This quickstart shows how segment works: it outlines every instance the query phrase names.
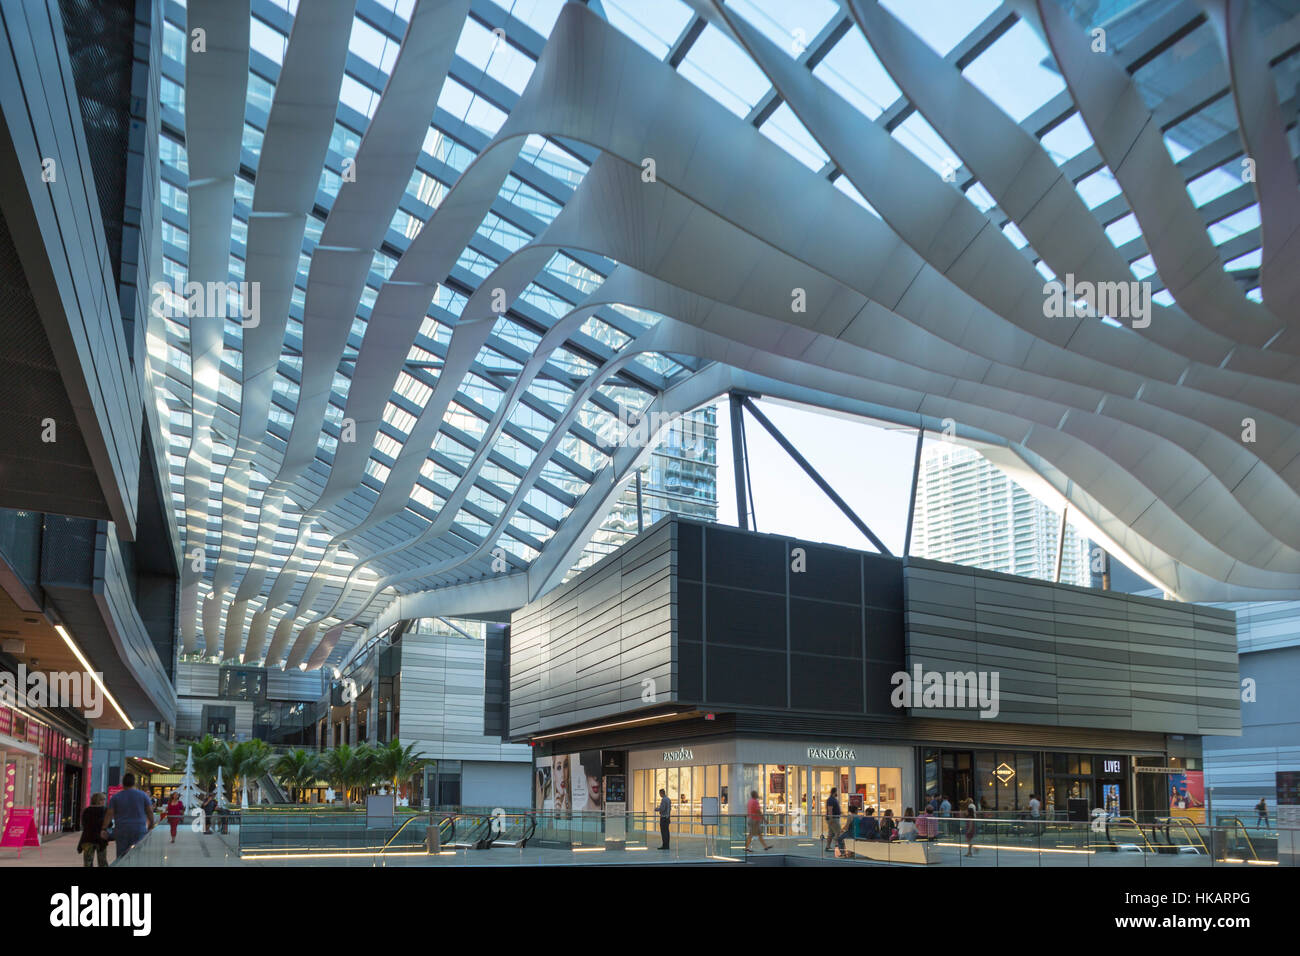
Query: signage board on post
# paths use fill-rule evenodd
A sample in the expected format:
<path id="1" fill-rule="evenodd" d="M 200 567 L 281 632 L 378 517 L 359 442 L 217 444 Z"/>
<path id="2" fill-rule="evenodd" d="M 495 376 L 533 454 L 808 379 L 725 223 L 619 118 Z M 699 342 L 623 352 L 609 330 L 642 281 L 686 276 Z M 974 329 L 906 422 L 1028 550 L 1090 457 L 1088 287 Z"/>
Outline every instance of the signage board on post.
<path id="1" fill-rule="evenodd" d="M 395 809 L 395 798 L 393 794 L 382 794 L 380 795 L 368 795 L 366 801 L 366 811 L 367 815 L 366 824 L 367 829 L 375 829 L 391 827 L 394 821 Z"/>
<path id="2" fill-rule="evenodd" d="M 707 797 L 702 797 L 701 804 L 702 824 L 707 827 L 717 827 L 720 823 L 720 799 L 717 797 Z"/>
<path id="3" fill-rule="evenodd" d="M 21 857 L 22 848 L 33 846 L 41 847 L 39 832 L 37 827 L 34 808 L 14 808 L 5 823 L 0 838 L 0 847 L 13 847 L 18 849 L 18 857 Z"/>

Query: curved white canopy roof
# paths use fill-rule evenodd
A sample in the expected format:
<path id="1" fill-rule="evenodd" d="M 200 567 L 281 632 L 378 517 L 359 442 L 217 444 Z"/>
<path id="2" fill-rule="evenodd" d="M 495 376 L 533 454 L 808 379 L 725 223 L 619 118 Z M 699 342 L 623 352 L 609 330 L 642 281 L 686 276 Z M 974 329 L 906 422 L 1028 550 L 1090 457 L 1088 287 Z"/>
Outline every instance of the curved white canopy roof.
<path id="1" fill-rule="evenodd" d="M 493 611 L 523 604 L 558 582 L 648 450 L 601 441 L 619 415 L 688 411 L 735 387 L 912 427 L 945 430 L 1070 504 L 1096 537 L 1174 595 L 1194 601 L 1300 597 L 1300 200 L 1288 133 L 1297 105 L 1276 90 L 1294 90 L 1300 11 L 1280 1 L 1125 4 L 1108 23 L 1093 23 L 1081 2 L 969 0 L 949 19 L 918 14 L 943 2 L 757 0 L 509 4 L 472 0 L 319 0 L 300 4 L 189 0 L 186 24 L 169 24 L 162 131 L 165 275 L 186 281 L 258 283 L 257 322 L 154 314 L 150 334 L 156 385 L 169 414 L 174 496 L 185 528 L 184 651 L 291 667 L 336 663 L 351 644 L 346 626 L 377 629 L 403 617 Z M 1051 309 L 1055 279 L 1154 294 L 1150 311 Z"/>

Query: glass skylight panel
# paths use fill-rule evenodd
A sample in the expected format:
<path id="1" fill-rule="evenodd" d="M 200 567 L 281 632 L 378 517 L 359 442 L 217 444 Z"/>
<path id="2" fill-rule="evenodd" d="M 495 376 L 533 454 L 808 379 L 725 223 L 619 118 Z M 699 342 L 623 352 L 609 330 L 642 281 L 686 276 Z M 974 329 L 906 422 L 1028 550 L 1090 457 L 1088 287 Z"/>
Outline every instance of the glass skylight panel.
<path id="1" fill-rule="evenodd" d="M 1194 204 L 1199 207 L 1230 192 L 1243 184 L 1241 176 L 1242 167 L 1240 158 L 1236 158 L 1223 165 L 1196 178 L 1187 185 L 1187 190 Z"/>
<path id="2" fill-rule="evenodd" d="M 760 128 L 765 135 L 808 168 L 816 171 L 825 166 L 829 158 L 798 119 L 787 103 L 783 102 Z"/>
<path id="3" fill-rule="evenodd" d="M 717 28 L 709 24 L 691 47 L 679 70 L 682 75 L 737 116 L 745 116 L 771 86 L 765 75 L 749 58 L 746 53 Z"/>
<path id="4" fill-rule="evenodd" d="M 493 0 L 494 4 L 507 11 L 510 15 L 524 23 L 543 37 L 548 37 L 565 1 L 566 0 Z"/>
<path id="5" fill-rule="evenodd" d="M 1058 124 L 1042 136 L 1040 141 L 1058 167 L 1078 155 L 1094 144 L 1080 113 L 1075 112 L 1066 120 Z"/>
<path id="6" fill-rule="evenodd" d="M 837 190 L 843 193 L 878 219 L 880 218 L 879 213 L 867 201 L 853 185 L 846 175 L 840 175 L 835 179 L 833 184 Z"/>
<path id="7" fill-rule="evenodd" d="M 340 91 L 340 101 L 367 118 L 371 118 L 380 98 L 380 94 L 361 83 L 349 75 L 344 75 Z"/>
<path id="8" fill-rule="evenodd" d="M 999 7 L 997 0 L 909 0 L 879 0 L 881 5 L 941 55 L 946 55 L 977 26 Z"/>
<path id="9" fill-rule="evenodd" d="M 1091 209 L 1096 207 L 1120 194 L 1121 189 L 1109 169 L 1103 167 L 1076 184 L 1076 190 L 1087 206 Z"/>
<path id="10" fill-rule="evenodd" d="M 477 232 L 488 239 L 512 253 L 526 245 L 533 237 L 517 226 L 505 220 L 493 213 L 488 213 Z"/>
<path id="11" fill-rule="evenodd" d="M 982 91 L 1008 115 L 1018 123 L 1066 88 L 1058 73 L 1044 65 L 1044 59 L 1050 60 L 1049 52 L 1032 27 L 1021 19 L 965 68 L 962 75 Z"/>
<path id="12" fill-rule="evenodd" d="M 268 58 L 278 65 L 282 64 L 284 54 L 287 48 L 288 38 L 272 27 L 254 16 L 250 20 L 250 48 Z"/>
<path id="13" fill-rule="evenodd" d="M 892 135 L 910 151 L 941 176 L 951 177 L 960 167 L 961 163 L 955 152 L 945 143 L 939 135 L 918 112 L 913 112 L 906 120 L 894 129 Z"/>
<path id="14" fill-rule="evenodd" d="M 349 52 L 368 62 L 386 74 L 390 74 L 398 54 L 400 43 L 391 39 L 357 17 L 353 22 L 352 32 L 349 42 Z"/>
<path id="15" fill-rule="evenodd" d="M 815 38 L 840 10 L 832 0 L 801 0 L 797 3 L 790 3 L 785 0 L 729 0 L 728 5 L 741 15 L 791 57 L 801 56 Z"/>
<path id="16" fill-rule="evenodd" d="M 609 23 L 659 59 L 663 59 L 686 26 L 693 18 L 693 13 L 687 5 L 676 0 L 602 0 L 601 5 Z"/>
<path id="17" fill-rule="evenodd" d="M 534 134 L 526 139 L 524 147 L 521 151 L 520 158 L 532 164 L 545 173 L 575 188 L 581 181 L 586 171 L 586 164 L 570 153 L 544 137 Z"/>
<path id="18" fill-rule="evenodd" d="M 1220 245 L 1245 233 L 1259 228 L 1261 223 L 1258 203 L 1256 203 L 1210 225 L 1209 232 L 1211 239 L 1216 246 Z"/>
<path id="19" fill-rule="evenodd" d="M 1024 249 L 1028 244 L 1028 240 L 1013 222 L 1008 221 L 1002 228 L 1002 231 L 1017 249 Z"/>
<path id="20" fill-rule="evenodd" d="M 1255 249 L 1226 263 L 1224 267 L 1225 271 L 1258 270 L 1262 264 L 1262 253 L 1261 249 Z"/>
<path id="21" fill-rule="evenodd" d="M 849 30 L 813 70 L 813 74 L 833 89 L 849 103 L 870 119 L 874 120 L 891 104 L 901 96 L 897 86 L 881 64 L 859 29 Z"/>
<path id="22" fill-rule="evenodd" d="M 456 54 L 485 72 L 491 77 L 516 93 L 522 93 L 531 75 L 535 65 L 531 59 L 511 45 L 501 35 L 491 32 L 473 19 L 467 19 L 456 49 Z"/>
<path id="23" fill-rule="evenodd" d="M 979 182 L 975 182 L 963 192 L 966 197 L 981 213 L 986 212 L 996 205 L 996 201 Z"/>
<path id="24" fill-rule="evenodd" d="M 438 101 L 438 107 L 446 111 L 468 125 L 477 129 L 489 138 L 495 135 L 505 120 L 506 114 L 449 76 L 444 82 Z"/>
<path id="25" fill-rule="evenodd" d="M 1112 244 L 1118 248 L 1141 235 L 1140 227 L 1134 214 L 1130 213 L 1125 216 L 1109 224 L 1105 231 Z"/>

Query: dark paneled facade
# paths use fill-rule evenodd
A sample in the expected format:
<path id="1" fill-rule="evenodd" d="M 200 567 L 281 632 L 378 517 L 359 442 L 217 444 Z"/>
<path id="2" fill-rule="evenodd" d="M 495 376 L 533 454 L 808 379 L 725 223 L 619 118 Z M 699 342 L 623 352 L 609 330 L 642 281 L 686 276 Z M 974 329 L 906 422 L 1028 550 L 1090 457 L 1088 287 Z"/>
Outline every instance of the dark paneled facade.
<path id="1" fill-rule="evenodd" d="M 680 699 L 718 707 L 770 709 L 853 714 L 889 713 L 888 676 L 902 667 L 901 565 L 897 561 L 834 547 L 680 521 L 675 523 L 677 655 Z"/>
<path id="2" fill-rule="evenodd" d="M 1237 734 L 1241 731 L 1235 614 L 1230 611 L 1111 592 L 1101 592 L 911 558 L 905 570 L 908 670 L 918 665 L 925 671 L 995 671 L 999 674 L 1000 720 L 1029 724 L 1197 734 Z M 975 710 L 925 708 L 926 716 L 979 719 Z"/>
<path id="3" fill-rule="evenodd" d="M 1235 617 L 1228 611 L 1066 586 L 926 561 L 900 559 L 673 518 L 665 519 L 599 564 L 517 612 L 512 618 L 509 691 L 510 737 L 517 740 L 559 729 L 663 712 L 721 712 L 780 715 L 816 722 L 830 732 L 876 720 L 916 726 L 957 717 L 1006 728 L 1042 726 L 1168 734 L 1239 733 Z M 895 708 L 893 675 L 918 663 L 927 671 L 998 671 L 999 714 L 980 720 L 977 709 Z"/>

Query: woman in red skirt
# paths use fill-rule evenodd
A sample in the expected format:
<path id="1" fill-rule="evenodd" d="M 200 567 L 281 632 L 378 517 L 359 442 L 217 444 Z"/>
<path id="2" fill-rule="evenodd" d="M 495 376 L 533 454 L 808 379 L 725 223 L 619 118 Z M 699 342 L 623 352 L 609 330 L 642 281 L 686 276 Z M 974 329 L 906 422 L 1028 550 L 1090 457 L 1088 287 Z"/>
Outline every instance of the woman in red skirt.
<path id="1" fill-rule="evenodd" d="M 166 813 L 171 833 L 171 841 L 173 844 L 176 840 L 178 824 L 182 821 L 184 812 L 184 805 L 179 796 L 178 792 L 173 792 L 170 796 L 166 808 Z"/>

